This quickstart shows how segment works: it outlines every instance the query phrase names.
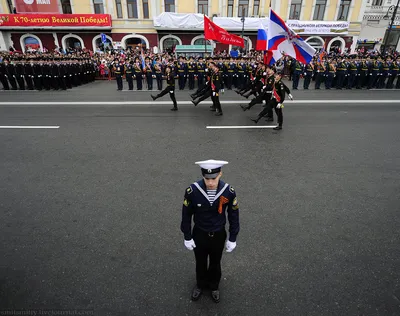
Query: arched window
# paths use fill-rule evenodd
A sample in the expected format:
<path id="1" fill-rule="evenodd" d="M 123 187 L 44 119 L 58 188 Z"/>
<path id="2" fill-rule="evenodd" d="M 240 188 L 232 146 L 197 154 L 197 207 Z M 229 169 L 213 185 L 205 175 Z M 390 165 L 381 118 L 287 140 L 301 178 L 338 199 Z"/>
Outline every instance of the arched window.
<path id="1" fill-rule="evenodd" d="M 176 47 L 176 45 L 179 45 L 179 41 L 177 39 L 169 37 L 169 38 L 164 39 L 163 44 L 163 46 L 164 50 L 168 50 L 172 49 Z"/>
<path id="2" fill-rule="evenodd" d="M 308 39 L 305 41 L 311 46 L 316 49 L 322 48 L 324 45 L 324 41 L 322 39 L 315 37 Z"/>
<path id="3" fill-rule="evenodd" d="M 36 51 L 40 50 L 40 44 L 37 38 L 31 37 L 29 36 L 24 39 L 24 43 L 25 51 L 27 52 Z"/>
<path id="4" fill-rule="evenodd" d="M 203 45 L 204 47 L 205 43 L 205 39 L 203 38 L 199 38 L 195 40 L 193 44 L 194 45 Z M 207 45 L 211 45 L 211 43 L 208 39 L 207 41 Z"/>

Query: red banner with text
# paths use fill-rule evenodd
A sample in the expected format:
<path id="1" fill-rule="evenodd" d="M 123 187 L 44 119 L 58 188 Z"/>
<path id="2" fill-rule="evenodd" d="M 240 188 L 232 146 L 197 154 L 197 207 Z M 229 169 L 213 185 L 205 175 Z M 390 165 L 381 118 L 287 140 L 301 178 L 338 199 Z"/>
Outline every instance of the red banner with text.
<path id="1" fill-rule="evenodd" d="M 18 14 L 22 14 L 29 13 L 27 14 L 36 13 L 56 13 L 56 14 L 60 13 L 58 2 L 57 0 L 14 0 L 15 6 Z"/>
<path id="2" fill-rule="evenodd" d="M 206 40 L 215 40 L 225 44 L 230 44 L 236 46 L 244 47 L 244 42 L 243 38 L 233 34 L 231 34 L 224 29 L 212 22 L 205 16 L 204 17 L 204 36 Z"/>
<path id="3" fill-rule="evenodd" d="M 7 27 L 111 27 L 112 23 L 110 14 L 29 14 L 25 15 L 21 14 L 0 14 L 0 28 Z"/>

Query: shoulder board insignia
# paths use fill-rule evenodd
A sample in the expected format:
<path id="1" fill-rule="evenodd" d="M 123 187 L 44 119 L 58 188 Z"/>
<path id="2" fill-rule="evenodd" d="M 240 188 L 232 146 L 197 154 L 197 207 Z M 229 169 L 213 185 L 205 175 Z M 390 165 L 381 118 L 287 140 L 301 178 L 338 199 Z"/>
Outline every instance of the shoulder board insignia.
<path id="1" fill-rule="evenodd" d="M 229 189 L 231 193 L 235 193 L 235 191 L 233 187 L 231 186 L 230 185 Z"/>
<path id="2" fill-rule="evenodd" d="M 186 192 L 189 194 L 190 194 L 194 191 L 193 190 L 191 186 L 187 188 Z"/>
<path id="3" fill-rule="evenodd" d="M 236 197 L 235 197 L 232 204 L 233 206 L 237 206 L 238 202 Z"/>

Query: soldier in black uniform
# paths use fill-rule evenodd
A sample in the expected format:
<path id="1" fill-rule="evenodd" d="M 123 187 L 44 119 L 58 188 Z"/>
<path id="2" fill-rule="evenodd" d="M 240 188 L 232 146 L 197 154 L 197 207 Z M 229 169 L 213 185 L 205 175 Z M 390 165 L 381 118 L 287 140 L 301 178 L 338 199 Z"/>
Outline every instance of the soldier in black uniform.
<path id="1" fill-rule="evenodd" d="M 195 81 L 195 75 L 197 72 L 197 66 L 193 59 L 193 57 L 191 56 L 187 65 L 188 76 L 188 80 L 189 90 L 193 90 L 194 89 Z"/>
<path id="2" fill-rule="evenodd" d="M 177 103 L 175 96 L 175 80 L 174 75 L 172 72 L 172 68 L 169 66 L 167 66 L 165 72 L 166 70 L 166 77 L 167 87 L 160 93 L 156 96 L 151 95 L 151 96 L 154 101 L 159 98 L 169 93 L 170 97 L 173 102 L 174 107 L 170 110 L 172 111 L 176 111 L 178 110 Z"/>
<path id="3" fill-rule="evenodd" d="M 231 90 L 232 88 L 234 76 L 236 76 L 237 66 L 233 58 L 231 58 L 229 64 L 228 62 L 226 66 L 227 74 L 227 80 L 226 85 L 228 90 Z"/>
<path id="4" fill-rule="evenodd" d="M 157 84 L 157 89 L 161 91 L 162 89 L 162 83 L 163 69 L 162 65 L 159 61 L 159 58 L 156 58 L 155 60 L 156 62 L 154 66 L 154 67 L 155 76 Z"/>
<path id="5" fill-rule="evenodd" d="M 210 160 L 206 161 L 196 162 L 201 168 L 203 179 L 194 183 L 186 189 L 183 203 L 182 212 L 181 230 L 184 235 L 184 245 L 189 250 L 194 250 L 196 262 L 196 277 L 197 283 L 192 292 L 191 299 L 196 302 L 202 294 L 203 290 L 207 288 L 211 290 L 211 296 L 214 302 L 220 302 L 220 296 L 219 285 L 221 278 L 221 260 L 223 251 L 225 246 L 227 252 L 232 252 L 236 247 L 236 240 L 240 229 L 239 220 L 239 208 L 235 190 L 229 185 L 220 180 L 222 175 L 221 167 L 229 162 L 225 161 Z M 227 217 L 229 222 L 229 236 L 228 241 L 225 228 Z M 194 226 L 192 231 L 192 218 L 193 216 Z"/>
<path id="6" fill-rule="evenodd" d="M 130 61 L 126 60 L 125 68 L 125 72 L 126 78 L 128 84 L 128 88 L 129 90 L 133 90 L 133 61 Z"/>
<path id="7" fill-rule="evenodd" d="M 259 123 L 258 122 L 262 117 L 268 113 L 269 107 L 274 108 L 278 118 L 278 126 L 275 127 L 274 130 L 280 130 L 282 129 L 283 121 L 283 113 L 282 111 L 283 105 L 285 98 L 285 87 L 283 83 L 281 82 L 282 74 L 283 73 L 277 73 L 275 76 L 275 81 L 271 100 L 269 102 L 264 110 L 260 112 L 257 119 L 252 119 L 255 123 Z"/>
<path id="8" fill-rule="evenodd" d="M 33 84 L 34 72 L 34 67 L 33 69 L 34 63 L 32 59 L 28 59 L 24 66 L 26 68 L 24 69 L 25 75 L 25 80 L 27 84 L 28 90 L 33 90 L 34 88 Z"/>
<path id="9" fill-rule="evenodd" d="M 198 89 L 202 88 L 204 86 L 204 82 L 205 76 L 206 65 L 203 61 L 203 59 L 204 58 L 200 57 L 196 67 L 197 69 L 197 73 Z"/>
<path id="10" fill-rule="evenodd" d="M 6 66 L 6 71 L 8 74 L 8 79 L 12 88 L 11 89 L 11 90 L 15 90 L 19 89 L 17 87 L 16 76 L 17 76 L 15 67 L 14 63 L 14 59 L 10 62 L 5 64 Z"/>
<path id="11" fill-rule="evenodd" d="M 187 75 L 187 66 L 184 60 L 183 56 L 182 55 L 179 59 L 179 61 L 177 64 L 177 72 L 176 74 L 178 77 L 179 90 L 184 90 L 185 86 L 185 79 Z"/>
<path id="12" fill-rule="evenodd" d="M 133 66 L 134 76 L 136 79 L 137 86 L 137 90 L 142 90 L 143 69 L 143 65 L 141 63 L 138 56 L 137 58 L 136 56 L 135 61 Z"/>
<path id="13" fill-rule="evenodd" d="M 143 70 L 145 75 L 147 84 L 148 90 L 152 90 L 153 88 L 153 68 L 150 62 L 150 58 L 148 57 L 146 57 L 145 60 L 145 65 L 144 70 Z"/>
<path id="14" fill-rule="evenodd" d="M 6 65 L 8 64 L 8 60 L 5 59 L 4 61 L 0 63 L 0 82 L 2 83 L 4 91 L 5 90 L 9 90 L 8 78 L 8 74 Z"/>
<path id="15" fill-rule="evenodd" d="M 124 67 L 120 62 L 119 60 L 115 59 L 114 69 L 115 77 L 116 75 L 117 89 L 118 91 L 122 91 L 123 89 L 123 83 L 122 79 L 124 68 Z"/>
<path id="16" fill-rule="evenodd" d="M 393 61 L 390 66 L 390 70 L 389 71 L 390 75 L 387 83 L 386 86 L 387 89 L 392 89 L 394 85 L 394 81 L 397 77 L 399 73 L 399 62 L 398 64 L 399 59 L 398 57 L 398 61 Z"/>
<path id="17" fill-rule="evenodd" d="M 25 62 L 20 58 L 16 63 L 15 68 L 16 73 L 16 77 L 20 90 L 25 90 L 25 79 L 24 81 L 25 73 L 25 65 L 24 67 Z"/>
<path id="18" fill-rule="evenodd" d="M 213 72 L 211 76 L 211 84 L 212 96 L 211 96 L 213 104 L 211 110 L 216 111 L 215 115 L 218 116 L 222 116 L 223 114 L 221 104 L 219 99 L 219 95 L 221 88 L 221 81 L 220 70 L 214 63 L 210 63 Z"/>
<path id="19" fill-rule="evenodd" d="M 312 62 L 309 62 L 305 67 L 304 79 L 303 88 L 306 90 L 308 90 L 310 85 L 314 70 L 314 66 Z"/>
<path id="20" fill-rule="evenodd" d="M 43 60 L 39 59 L 41 60 L 35 62 L 33 66 L 34 79 L 33 77 L 35 88 L 40 91 L 43 89 L 42 76 L 43 78 Z"/>

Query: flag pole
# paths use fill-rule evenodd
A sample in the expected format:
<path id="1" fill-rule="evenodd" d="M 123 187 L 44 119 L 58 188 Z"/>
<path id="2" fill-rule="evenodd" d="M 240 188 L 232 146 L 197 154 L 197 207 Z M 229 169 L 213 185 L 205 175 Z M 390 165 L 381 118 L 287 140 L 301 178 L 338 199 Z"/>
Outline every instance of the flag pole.
<path id="1" fill-rule="evenodd" d="M 206 58 L 207 50 L 207 41 L 204 35 L 204 50 L 205 48 L 204 58 Z M 203 14 L 203 22 L 205 19 L 205 14 Z"/>

